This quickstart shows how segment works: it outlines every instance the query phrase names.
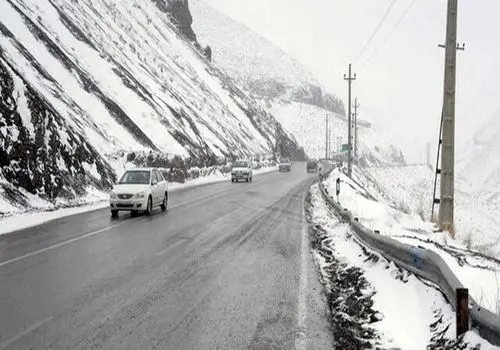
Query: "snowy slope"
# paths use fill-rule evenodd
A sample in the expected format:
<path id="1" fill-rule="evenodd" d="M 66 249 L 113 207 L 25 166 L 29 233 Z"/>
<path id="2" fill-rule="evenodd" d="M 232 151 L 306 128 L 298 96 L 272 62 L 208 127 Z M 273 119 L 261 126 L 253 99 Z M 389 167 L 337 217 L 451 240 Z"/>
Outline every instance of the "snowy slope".
<path id="1" fill-rule="evenodd" d="M 457 180 L 462 190 L 474 193 L 482 192 L 489 195 L 488 199 L 496 200 L 497 195 L 500 193 L 500 158 L 498 152 L 500 148 L 500 111 L 494 115 L 472 136 L 470 141 L 457 153 Z"/>
<path id="2" fill-rule="evenodd" d="M 347 123 L 344 106 L 340 98 L 325 93 L 311 74 L 299 63 L 269 41 L 245 26 L 236 22 L 214 9 L 203 0 L 191 0 L 191 5 L 195 18 L 193 24 L 200 42 L 211 46 L 215 63 L 221 66 L 249 92 L 263 104 L 298 141 L 305 149 L 308 155 L 316 158 L 323 157 L 325 153 L 325 115 L 330 113 L 332 121 L 332 150 L 336 150 L 336 137 L 342 135 L 346 142 Z M 392 145 L 391 139 L 365 121 L 359 120 L 360 163 L 365 165 L 399 163 L 404 161 L 403 156 L 399 150 Z"/>
<path id="3" fill-rule="evenodd" d="M 336 96 L 325 93 L 315 78 L 298 62 L 269 41 L 248 28 L 217 11 L 202 0 L 191 0 L 190 4 L 195 18 L 193 26 L 201 43 L 210 45 L 213 53 L 212 58 L 219 65 L 246 90 L 256 97 L 302 102 L 315 105 L 341 114 L 345 114 L 343 102 Z"/>
<path id="4" fill-rule="evenodd" d="M 473 246 L 492 255 L 500 257 L 500 221 L 498 214 L 500 207 L 500 158 L 499 154 L 500 146 L 500 110 L 488 119 L 480 129 L 475 133 L 464 147 L 458 150 L 456 157 L 456 174 L 457 204 L 460 211 L 458 233 L 470 235 Z M 463 197 L 467 200 L 459 200 Z"/>
<path id="5" fill-rule="evenodd" d="M 307 154 L 313 157 L 318 158 L 325 156 L 325 143 L 326 125 L 325 116 L 329 115 L 329 127 L 331 131 L 331 149 L 335 154 L 337 150 L 337 137 L 342 137 L 342 143 L 346 143 L 347 137 L 347 121 L 345 117 L 330 112 L 322 108 L 305 104 L 294 102 L 290 103 L 278 102 L 268 102 L 266 106 L 271 113 L 276 116 L 283 126 L 296 137 L 298 141 L 305 149 Z M 391 144 L 390 137 L 379 130 L 375 130 L 371 125 L 365 122 L 360 122 L 358 129 L 358 139 L 359 161 L 361 165 L 368 166 L 382 164 L 400 164 L 404 163 L 404 157 L 400 150 Z"/>
<path id="6" fill-rule="evenodd" d="M 178 31 L 165 14 L 151 1 L 130 0 L 117 2 L 110 0 L 0 0 L 0 73 L 2 77 L 0 107 L 0 174 L 3 202 L 6 207 L 24 196 L 33 195 L 51 200 L 65 196 L 83 196 L 87 187 L 105 190 L 114 179 L 113 155 L 120 152 L 153 151 L 197 158 L 213 163 L 217 157 L 240 155 L 250 156 L 276 153 L 285 148 L 293 152 L 298 148 L 295 140 L 284 132 L 276 120 L 245 94 L 218 68 L 210 64 Z M 6 200 L 5 192 L 16 192 L 16 200 Z M 36 156 L 41 152 L 47 155 L 47 159 Z M 50 188 L 49 179 L 56 184 Z"/>
<path id="7" fill-rule="evenodd" d="M 422 198 L 414 188 L 415 184 L 422 184 L 421 180 L 404 172 L 400 178 L 395 172 L 385 172 L 379 171 L 377 177 L 355 167 L 354 181 L 335 170 L 325 183 L 333 194 L 335 190 L 337 176 L 342 180 L 339 200 L 342 205 L 352 211 L 353 215 L 359 218 L 360 222 L 369 229 L 379 230 L 381 234 L 386 235 L 412 245 L 418 245 L 434 251 L 441 255 L 463 284 L 469 289 L 470 293 L 478 303 L 496 313 L 500 313 L 500 257 L 491 257 L 469 249 L 470 245 L 468 241 L 460 236 L 454 240 L 448 237 L 447 233 L 436 232 L 435 225 L 427 221 L 428 217 L 422 216 L 419 205 L 411 204 L 415 201 Z M 409 178 L 413 180 L 400 180 Z"/>
<path id="8" fill-rule="evenodd" d="M 410 167 L 374 167 L 365 170 L 364 176 L 370 179 L 370 189 L 377 192 L 396 208 L 405 210 L 413 215 L 417 215 L 428 221 L 431 216 L 431 208 L 434 179 L 434 171 L 425 166 L 412 166 Z M 479 193 L 471 193 L 461 190 L 461 182 L 457 181 L 457 188 L 455 192 L 455 230 L 457 239 L 465 243 L 468 247 L 494 257 L 500 258 L 500 221 L 497 214 L 499 208 L 487 200 Z M 438 205 L 434 209 L 438 211 Z"/>
<path id="9" fill-rule="evenodd" d="M 264 80 L 275 81 L 286 86 L 300 86 L 316 83 L 311 74 L 300 64 L 267 40 L 254 32 L 220 13 L 208 5 L 202 0 L 190 0 L 191 12 L 195 18 L 193 25 L 197 33 L 199 41 L 210 45 L 212 49 L 212 57 L 214 61 L 225 69 L 231 76 L 236 78 L 239 83 L 246 84 L 250 81 L 260 81 Z M 276 61 L 282 64 L 275 65 Z"/>
<path id="10" fill-rule="evenodd" d="M 462 339 L 456 341 L 455 318 L 454 312 L 439 290 L 410 273 L 399 268 L 379 255 L 369 251 L 354 239 L 348 225 L 339 221 L 326 204 L 317 185 L 311 186 L 310 202 L 306 205 L 312 243 L 313 255 L 320 271 L 321 279 L 325 287 L 329 306 L 332 313 L 331 323 L 337 348 L 354 348 L 353 339 L 358 341 L 357 348 L 424 349 L 428 348 L 435 349 L 473 349 L 476 345 L 489 349 L 495 348 L 473 331 L 469 331 Z"/>

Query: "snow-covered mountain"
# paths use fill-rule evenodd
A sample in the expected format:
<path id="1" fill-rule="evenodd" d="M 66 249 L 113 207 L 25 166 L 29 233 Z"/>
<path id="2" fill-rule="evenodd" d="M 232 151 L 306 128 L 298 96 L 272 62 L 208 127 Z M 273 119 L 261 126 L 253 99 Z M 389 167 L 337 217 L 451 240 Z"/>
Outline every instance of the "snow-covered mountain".
<path id="1" fill-rule="evenodd" d="M 488 194 L 488 198 L 494 199 L 500 196 L 500 116 L 500 110 L 496 114 L 492 115 L 474 135 L 457 156 L 457 181 L 462 190 L 474 193 L 480 193 Z"/>
<path id="2" fill-rule="evenodd" d="M 23 199 L 34 196 L 53 201 L 63 198 L 78 198 L 91 190 L 108 188 L 115 177 L 115 160 L 128 152 L 154 152 L 200 159 L 209 164 L 214 163 L 221 157 L 266 155 L 287 152 L 300 156 L 301 152 L 296 142 L 271 115 L 238 88 L 228 76 L 207 60 L 189 34 L 189 16 L 185 13 L 187 1 L 168 1 L 166 8 L 160 6 L 163 1 L 63 0 L 0 0 L 0 196 L 13 205 L 23 205 Z M 164 11 L 185 11 L 177 17 Z M 186 24 L 178 19 L 186 16 Z"/>
<path id="3" fill-rule="evenodd" d="M 336 153 L 342 143 L 347 143 L 347 119 L 343 116 L 327 111 L 325 109 L 310 105 L 296 102 L 288 103 L 280 101 L 267 101 L 266 104 L 268 111 L 277 117 L 285 129 L 291 132 L 304 147 L 307 154 L 315 158 L 325 157 L 326 128 L 326 116 L 328 115 L 330 135 L 330 148 L 332 153 Z M 401 151 L 391 143 L 389 135 L 385 135 L 383 131 L 377 130 L 367 122 L 360 122 L 358 126 L 358 158 L 360 166 L 369 166 L 391 164 L 405 164 L 404 156 Z"/>
<path id="4" fill-rule="evenodd" d="M 212 58 L 218 64 L 241 86 L 256 98 L 261 99 L 279 99 L 300 102 L 314 105 L 345 116 L 345 109 L 342 100 L 336 96 L 326 93 L 321 87 L 320 83 L 298 62 L 269 41 L 243 25 L 227 17 L 211 7 L 202 0 L 191 0 L 190 5 L 194 18 L 193 25 L 200 43 L 210 45 L 212 52 Z"/>
<path id="5" fill-rule="evenodd" d="M 343 136 L 343 142 L 346 143 L 347 123 L 344 105 L 341 99 L 333 95 L 325 93 L 312 75 L 299 63 L 269 41 L 245 26 L 227 17 L 208 5 L 202 0 L 191 0 L 190 5 L 195 16 L 193 26 L 201 43 L 211 45 L 213 60 L 227 71 L 240 85 L 261 102 L 268 111 L 276 117 L 286 130 L 293 134 L 309 156 L 317 158 L 325 156 L 325 114 L 331 116 L 332 150 L 336 150 L 337 136 Z M 388 136 L 374 129 L 369 122 L 359 120 L 359 156 L 360 164 L 367 165 L 394 163 L 404 163 L 404 157 L 400 150 L 393 146 Z"/>

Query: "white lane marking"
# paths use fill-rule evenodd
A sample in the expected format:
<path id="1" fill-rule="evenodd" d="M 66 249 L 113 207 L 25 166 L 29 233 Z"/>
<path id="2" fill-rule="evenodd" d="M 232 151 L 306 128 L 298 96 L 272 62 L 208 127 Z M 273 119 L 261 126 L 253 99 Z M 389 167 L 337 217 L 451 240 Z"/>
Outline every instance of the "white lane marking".
<path id="1" fill-rule="evenodd" d="M 178 241 L 167 247 L 161 250 L 154 255 L 159 256 L 160 256 L 164 254 L 168 251 L 174 247 L 178 245 L 184 241 L 186 241 L 182 239 L 179 239 Z"/>
<path id="2" fill-rule="evenodd" d="M 62 242 L 43 248 L 39 250 L 28 253 L 2 262 L 0 262 L 0 267 L 2 267 L 33 256 L 64 246 L 96 235 L 103 232 L 123 225 L 130 222 L 125 221 L 118 224 L 106 227 L 100 229 Z"/>
<path id="3" fill-rule="evenodd" d="M 228 188 L 218 192 L 214 192 L 207 195 L 190 200 L 184 202 L 178 203 L 175 205 L 168 208 L 172 209 L 184 206 L 198 202 L 201 202 L 216 196 L 220 196 L 227 193 L 227 192 L 231 192 L 234 188 L 235 187 L 230 187 Z"/>
<path id="4" fill-rule="evenodd" d="M 300 267 L 300 276 L 298 292 L 297 319 L 297 337 L 295 341 L 295 349 L 307 349 L 307 327 L 306 323 L 307 315 L 307 305 L 306 300 L 308 293 L 307 289 L 308 287 L 308 260 L 309 256 L 308 241 L 308 226 L 304 208 L 305 198 L 307 191 L 303 194 L 302 205 L 302 215 L 303 227 L 301 231 Z"/>
<path id="5" fill-rule="evenodd" d="M 117 227 L 130 222 L 125 221 L 118 224 L 102 228 L 98 230 L 73 238 L 69 240 L 58 243 L 17 257 L 1 262 L 0 263 L 0 268 L 5 266 L 30 257 L 35 256 L 48 251 L 70 244 L 84 239 L 89 238 L 98 234 Z M 208 199 L 212 197 L 230 192 L 234 187 L 230 187 L 224 191 L 216 192 L 212 193 L 202 197 L 182 203 L 179 203 L 173 206 L 170 206 L 169 209 L 173 209 Z"/>
<path id="6" fill-rule="evenodd" d="M 45 319 L 44 319 L 33 324 L 24 330 L 20 333 L 16 335 L 12 338 L 0 344 L 0 349 L 4 349 L 11 345 L 30 333 L 31 333 L 42 327 L 45 324 L 49 322 L 54 319 L 53 317 L 49 317 Z"/>
<path id="7" fill-rule="evenodd" d="M 92 237 L 98 234 L 118 227 L 127 223 L 132 223 L 129 221 L 125 221 L 115 225 L 108 226 L 86 234 L 46 247 L 8 260 L 0 262 L 0 268 L 2 267 L 40 254 L 66 245 L 88 238 Z M 177 204 L 173 206 L 169 207 L 169 209 L 172 209 L 207 199 L 216 195 L 227 192 L 225 191 L 221 192 L 216 192 L 200 198 L 186 202 Z"/>

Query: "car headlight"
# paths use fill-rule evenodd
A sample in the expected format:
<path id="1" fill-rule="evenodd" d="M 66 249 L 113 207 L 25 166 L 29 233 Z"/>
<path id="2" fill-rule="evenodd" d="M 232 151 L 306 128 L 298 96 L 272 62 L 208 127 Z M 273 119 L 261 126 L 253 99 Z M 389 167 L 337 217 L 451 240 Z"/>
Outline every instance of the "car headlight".
<path id="1" fill-rule="evenodd" d="M 113 192 L 111 192 L 110 195 L 110 199 L 117 199 L 117 194 Z"/>
<path id="2" fill-rule="evenodd" d="M 133 197 L 138 198 L 143 198 L 147 195 L 146 194 L 145 192 L 140 192 L 134 195 L 136 196 Z"/>

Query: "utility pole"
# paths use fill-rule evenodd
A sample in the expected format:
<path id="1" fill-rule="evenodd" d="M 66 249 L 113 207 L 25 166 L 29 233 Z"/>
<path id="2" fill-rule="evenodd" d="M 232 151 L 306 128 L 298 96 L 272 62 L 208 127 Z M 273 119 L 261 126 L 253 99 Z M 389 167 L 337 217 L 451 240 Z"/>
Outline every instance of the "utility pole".
<path id="1" fill-rule="evenodd" d="M 325 159 L 328 159 L 328 152 L 329 152 L 328 148 L 329 130 L 328 120 L 328 116 L 327 114 L 325 118 L 326 122 L 326 128 L 325 145 Z"/>
<path id="2" fill-rule="evenodd" d="M 352 178 L 352 135 L 351 110 L 351 89 L 352 81 L 357 79 L 356 78 L 356 74 L 352 75 L 351 68 L 351 64 L 349 64 L 349 70 L 348 75 L 347 77 L 344 73 L 344 80 L 348 81 L 348 176 Z"/>
<path id="3" fill-rule="evenodd" d="M 445 47 L 445 70 L 443 100 L 442 141 L 441 173 L 440 188 L 439 227 L 444 231 L 448 231 L 454 237 L 454 166 L 455 158 L 454 154 L 455 150 L 455 104 L 456 82 L 456 50 L 465 48 L 457 46 L 457 20 L 458 0 L 448 0 L 446 35 L 446 44 L 439 47 Z"/>
<path id="4" fill-rule="evenodd" d="M 358 127 L 357 123 L 358 117 L 358 109 L 360 106 L 356 97 L 355 100 L 353 107 L 354 107 L 354 157 L 357 161 L 358 153 Z"/>

